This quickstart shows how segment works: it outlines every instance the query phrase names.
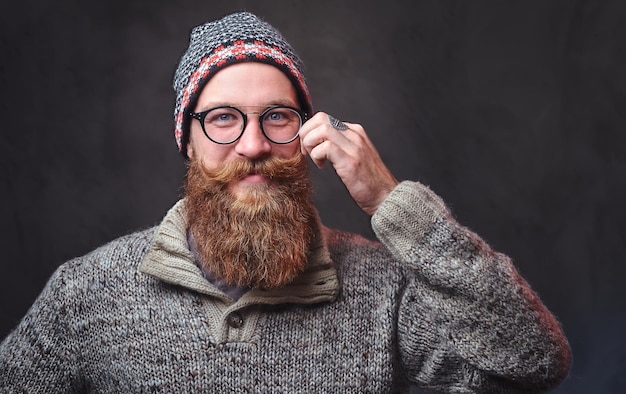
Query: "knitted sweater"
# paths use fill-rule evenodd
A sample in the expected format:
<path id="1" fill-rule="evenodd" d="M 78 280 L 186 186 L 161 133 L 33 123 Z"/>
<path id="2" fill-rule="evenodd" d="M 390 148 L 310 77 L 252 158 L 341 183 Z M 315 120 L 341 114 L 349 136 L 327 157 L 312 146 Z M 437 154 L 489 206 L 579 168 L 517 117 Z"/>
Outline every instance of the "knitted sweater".
<path id="1" fill-rule="evenodd" d="M 320 226 L 305 272 L 289 285 L 273 291 L 251 290 L 235 301 L 205 280 L 188 247 L 183 203 L 175 204 L 158 227 L 130 234 L 60 266 L 20 324 L 0 345 L 0 393 L 64 393 L 68 392 L 125 393 L 153 392 L 172 393 L 378 393 L 407 391 L 411 383 L 445 392 L 538 392 L 554 387 L 566 376 L 570 361 L 570 349 L 558 323 L 520 276 L 507 257 L 490 249 L 481 239 L 454 220 L 440 198 L 420 183 L 403 182 L 392 192 L 372 218 L 372 225 L 380 243 Z"/>

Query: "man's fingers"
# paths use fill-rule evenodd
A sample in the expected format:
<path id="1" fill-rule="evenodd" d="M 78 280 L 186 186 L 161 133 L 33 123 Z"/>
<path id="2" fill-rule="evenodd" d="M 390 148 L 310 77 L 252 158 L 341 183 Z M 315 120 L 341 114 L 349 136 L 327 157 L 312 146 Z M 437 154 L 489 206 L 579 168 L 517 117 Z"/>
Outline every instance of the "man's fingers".
<path id="1" fill-rule="evenodd" d="M 314 146 L 310 151 L 309 155 L 311 159 L 318 168 L 323 168 L 326 163 L 328 159 L 328 151 L 330 147 L 330 141 L 324 141 Z"/>

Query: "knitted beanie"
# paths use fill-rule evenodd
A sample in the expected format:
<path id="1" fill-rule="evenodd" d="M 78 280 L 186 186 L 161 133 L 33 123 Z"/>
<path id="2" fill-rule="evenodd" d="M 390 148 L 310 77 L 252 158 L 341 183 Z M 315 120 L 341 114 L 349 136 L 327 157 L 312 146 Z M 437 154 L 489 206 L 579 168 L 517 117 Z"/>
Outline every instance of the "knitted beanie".
<path id="1" fill-rule="evenodd" d="M 210 78 L 223 68 L 232 64 L 251 61 L 265 63 L 275 66 L 285 73 L 295 87 L 302 110 L 310 115 L 312 111 L 311 98 L 305 81 L 303 63 L 290 45 L 274 27 L 249 12 L 238 12 L 196 27 L 191 32 L 189 46 L 181 58 L 174 76 L 173 87 L 176 93 L 175 120 L 175 136 L 178 148 L 186 159 L 186 148 L 189 138 L 189 112 L 193 110 L 199 95 Z"/>

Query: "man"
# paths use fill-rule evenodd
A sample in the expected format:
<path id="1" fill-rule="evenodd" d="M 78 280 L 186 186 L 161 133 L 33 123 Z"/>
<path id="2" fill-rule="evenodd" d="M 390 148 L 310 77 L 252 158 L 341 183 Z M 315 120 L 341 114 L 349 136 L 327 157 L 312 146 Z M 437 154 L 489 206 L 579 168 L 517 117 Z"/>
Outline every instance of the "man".
<path id="1" fill-rule="evenodd" d="M 175 138 L 188 163 L 184 199 L 175 204 L 158 227 L 131 234 L 60 266 L 19 326 L 0 345 L 0 386 L 4 392 L 303 392 L 377 393 L 406 391 L 411 384 L 446 392 L 537 392 L 555 387 L 566 376 L 570 362 L 570 349 L 558 323 L 505 256 L 490 249 L 479 237 L 457 223 L 437 194 L 418 182 L 398 182 L 386 167 L 360 125 L 342 122 L 325 113 L 314 114 L 300 61 L 293 49 L 273 27 L 249 13 L 238 13 L 195 28 L 175 75 Z M 318 167 L 331 164 L 358 205 L 368 214 L 380 243 L 323 227 L 311 202 L 311 188 L 307 172 L 307 155 Z"/>

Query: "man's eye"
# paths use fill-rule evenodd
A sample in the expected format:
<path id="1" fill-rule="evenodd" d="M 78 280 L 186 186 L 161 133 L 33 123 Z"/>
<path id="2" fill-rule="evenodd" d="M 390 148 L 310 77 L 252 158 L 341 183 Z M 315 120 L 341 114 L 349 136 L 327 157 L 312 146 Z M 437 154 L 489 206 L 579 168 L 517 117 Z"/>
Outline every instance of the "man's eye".
<path id="1" fill-rule="evenodd" d="M 239 117 L 235 113 L 228 111 L 223 111 L 219 110 L 221 111 L 210 112 L 205 119 L 205 123 L 209 125 L 216 126 L 228 126 L 233 125 L 238 123 Z"/>
<path id="2" fill-rule="evenodd" d="M 232 114 L 219 114 L 218 116 L 218 120 L 222 121 L 226 121 L 234 119 Z"/>
<path id="3" fill-rule="evenodd" d="M 282 113 L 276 112 L 270 112 L 272 113 L 268 114 L 267 119 L 272 121 L 276 121 L 282 119 L 283 116 Z"/>

